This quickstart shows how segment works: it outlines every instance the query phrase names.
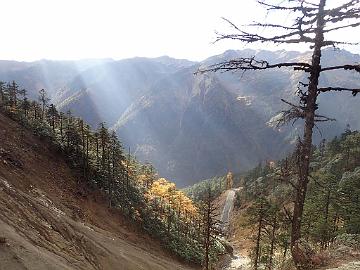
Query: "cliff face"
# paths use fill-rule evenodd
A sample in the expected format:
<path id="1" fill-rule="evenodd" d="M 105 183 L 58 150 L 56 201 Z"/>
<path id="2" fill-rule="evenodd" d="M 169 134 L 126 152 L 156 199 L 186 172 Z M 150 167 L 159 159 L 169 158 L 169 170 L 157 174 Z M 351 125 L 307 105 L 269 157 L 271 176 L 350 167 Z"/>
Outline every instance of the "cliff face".
<path id="1" fill-rule="evenodd" d="M 0 265 L 0 269 L 32 269 L 36 270 L 55 269 L 155 269 L 190 269 L 175 260 L 162 250 L 157 242 L 144 234 L 133 224 L 129 224 L 118 211 L 107 209 L 105 201 L 101 195 L 88 190 L 79 183 L 79 179 L 67 165 L 55 149 L 51 149 L 48 143 L 39 139 L 8 118 L 0 114 Z"/>

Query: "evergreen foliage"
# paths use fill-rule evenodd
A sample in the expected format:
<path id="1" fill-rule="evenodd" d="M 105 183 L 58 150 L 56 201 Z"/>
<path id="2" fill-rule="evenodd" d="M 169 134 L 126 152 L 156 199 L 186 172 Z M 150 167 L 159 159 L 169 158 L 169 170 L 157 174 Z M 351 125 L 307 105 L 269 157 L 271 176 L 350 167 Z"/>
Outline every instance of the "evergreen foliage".
<path id="1" fill-rule="evenodd" d="M 208 192 L 209 187 L 210 187 L 212 194 L 215 198 L 219 196 L 222 192 L 226 190 L 227 186 L 226 176 L 222 176 L 220 177 L 216 177 L 209 179 L 203 180 L 195 184 L 184 189 L 184 192 L 193 200 L 197 202 L 201 201 L 205 197 Z"/>
<path id="2" fill-rule="evenodd" d="M 205 262 L 205 253 L 204 234 L 208 225 L 208 219 L 203 215 L 203 211 L 197 206 L 183 192 L 176 189 L 175 184 L 162 178 L 158 179 L 155 169 L 150 163 L 140 164 L 129 152 L 125 153 L 124 149 L 115 132 L 108 130 L 105 123 L 101 123 L 97 130 L 93 130 L 81 119 L 73 116 L 69 110 L 66 114 L 58 111 L 55 106 L 49 103 L 49 99 L 44 89 L 39 91 L 39 102 L 27 100 L 26 90 L 19 91 L 19 86 L 14 82 L 8 84 L 0 81 L 0 110 L 44 140 L 46 140 L 66 158 L 70 166 L 79 172 L 79 182 L 83 181 L 90 189 L 99 190 L 107 197 L 109 208 L 118 208 L 133 221 L 141 225 L 144 230 L 161 241 L 164 246 L 188 262 L 199 264 Z M 215 260 L 217 253 L 213 252 L 210 259 Z M 210 250 L 216 243 L 211 242 Z"/>
<path id="3" fill-rule="evenodd" d="M 312 255 L 327 248 L 343 235 L 360 234 L 360 132 L 348 129 L 342 135 L 328 142 L 323 140 L 318 147 L 314 147 L 310 166 L 311 170 L 309 186 L 304 208 L 304 215 L 302 221 L 302 243 Z M 246 226 L 254 227 L 254 248 L 252 252 L 253 265 L 255 269 L 262 267 L 273 269 L 274 265 L 283 263 L 289 254 L 290 244 L 290 229 L 293 207 L 294 185 L 297 177 L 298 169 L 297 163 L 299 150 L 295 150 L 291 155 L 280 161 L 273 168 L 266 164 L 257 166 L 246 174 L 244 178 L 243 189 L 237 193 L 238 202 L 234 206 L 246 209 Z M 308 264 L 311 268 L 317 262 L 309 260 Z"/>

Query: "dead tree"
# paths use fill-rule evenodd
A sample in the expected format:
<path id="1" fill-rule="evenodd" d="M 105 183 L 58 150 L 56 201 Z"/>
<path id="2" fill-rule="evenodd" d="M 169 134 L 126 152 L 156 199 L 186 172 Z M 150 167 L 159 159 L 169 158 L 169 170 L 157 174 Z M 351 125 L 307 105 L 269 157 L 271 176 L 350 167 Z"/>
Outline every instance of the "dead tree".
<path id="1" fill-rule="evenodd" d="M 360 88 L 349 88 L 341 86 L 319 86 L 319 78 L 321 73 L 339 70 L 352 71 L 360 73 L 360 64 L 351 64 L 328 66 L 321 66 L 322 49 L 329 46 L 335 47 L 346 44 L 351 45 L 358 44 L 348 42 L 325 39 L 326 34 L 347 28 L 352 28 L 360 26 L 360 0 L 348 0 L 335 7 L 327 8 L 326 4 L 327 0 L 291 0 L 283 1 L 278 5 L 273 5 L 264 0 L 258 0 L 258 3 L 270 11 L 287 12 L 295 16 L 293 25 L 283 25 L 267 23 L 255 23 L 248 25 L 248 30 L 253 27 L 271 29 L 270 33 L 277 33 L 269 36 L 241 29 L 230 21 L 225 19 L 235 32 L 231 34 L 224 34 L 218 33 L 217 41 L 228 39 L 236 40 L 246 43 L 251 43 L 298 44 L 302 43 L 309 44 L 312 51 L 312 56 L 310 62 L 289 62 L 273 63 L 252 57 L 235 59 L 218 63 L 198 71 L 198 73 L 222 71 L 234 71 L 263 70 L 277 68 L 291 68 L 296 71 L 301 71 L 309 74 L 307 82 L 299 82 L 298 94 L 299 98 L 298 104 L 283 100 L 290 108 L 282 112 L 283 117 L 278 124 L 283 124 L 300 119 L 304 120 L 303 136 L 301 142 L 301 153 L 299 165 L 299 174 L 295 189 L 294 207 L 292 220 L 291 247 L 293 259 L 298 269 L 305 269 L 308 261 L 300 246 L 301 232 L 301 222 L 309 177 L 309 166 L 311 154 L 313 130 L 316 122 L 335 120 L 325 116 L 317 114 L 318 105 L 317 98 L 322 93 L 335 91 L 348 92 L 355 96 L 360 92 Z"/>

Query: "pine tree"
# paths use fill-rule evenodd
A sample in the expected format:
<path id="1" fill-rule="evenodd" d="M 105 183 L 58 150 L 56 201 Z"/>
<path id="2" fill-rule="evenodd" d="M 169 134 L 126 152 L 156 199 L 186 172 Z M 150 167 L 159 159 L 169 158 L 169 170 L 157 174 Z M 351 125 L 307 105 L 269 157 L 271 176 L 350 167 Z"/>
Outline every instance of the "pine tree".
<path id="1" fill-rule="evenodd" d="M 17 96 L 19 92 L 19 88 L 18 84 L 14 81 L 11 82 L 13 83 L 8 83 L 5 89 L 6 94 L 7 92 L 8 99 L 8 103 L 9 107 L 13 110 L 15 110 L 17 106 Z"/>
<path id="2" fill-rule="evenodd" d="M 50 124 L 54 133 L 55 133 L 55 125 L 57 120 L 59 116 L 59 114 L 56 108 L 53 104 L 50 104 L 49 108 L 47 112 L 47 115 L 50 120 Z"/>
<path id="3" fill-rule="evenodd" d="M 339 184 L 340 188 L 339 193 L 339 197 L 341 204 L 341 215 L 344 221 L 344 226 L 347 233 L 354 234 L 359 234 L 360 232 L 360 180 L 359 182 L 360 176 L 360 166 L 353 171 L 349 172 L 345 172 Z"/>
<path id="4" fill-rule="evenodd" d="M 6 94 L 5 96 L 6 88 L 6 83 L 2 81 L 0 81 L 0 105 L 1 107 L 5 105 L 4 104 L 6 103 Z"/>
<path id="5" fill-rule="evenodd" d="M 44 120 L 45 116 L 45 110 L 50 99 L 49 99 L 45 90 L 43 89 L 42 88 L 39 92 L 39 101 L 41 102 L 42 110 L 41 119 Z"/>
<path id="6" fill-rule="evenodd" d="M 202 224 L 203 232 L 204 259 L 203 264 L 205 270 L 211 269 L 211 260 L 212 250 L 215 243 L 216 237 L 221 233 L 219 228 L 220 222 L 218 218 L 218 207 L 214 201 L 215 197 L 210 184 L 207 185 L 207 191 L 205 195 L 202 199 L 202 206 L 201 206 L 203 218 Z"/>
<path id="7" fill-rule="evenodd" d="M 248 221 L 250 225 L 255 225 L 257 231 L 255 237 L 255 245 L 251 258 L 252 256 L 253 266 L 254 270 L 260 269 L 259 268 L 261 254 L 262 238 L 265 228 L 267 215 L 270 208 L 269 202 L 263 197 L 259 197 L 252 206 L 248 208 L 247 212 L 248 218 L 249 216 Z"/>
<path id="8" fill-rule="evenodd" d="M 64 130 L 63 132 L 64 128 L 64 117 L 65 117 L 63 112 L 60 112 L 59 115 L 59 124 L 60 134 L 61 142 L 63 142 L 63 141 L 64 135 L 63 137 Z"/>
<path id="9" fill-rule="evenodd" d="M 115 184 L 119 183 L 123 175 L 124 170 L 123 165 L 125 158 L 123 154 L 123 150 L 120 142 L 115 132 L 113 131 L 110 135 L 110 148 L 111 170 L 108 184 L 109 196 L 109 207 L 112 207 L 112 201 L 114 189 Z"/>
<path id="10" fill-rule="evenodd" d="M 19 90 L 21 91 L 19 92 L 22 97 L 22 99 L 21 106 L 20 106 L 23 112 L 25 118 L 26 118 L 31 107 L 31 105 L 27 97 L 27 91 L 25 89 L 21 89 L 23 90 Z"/>

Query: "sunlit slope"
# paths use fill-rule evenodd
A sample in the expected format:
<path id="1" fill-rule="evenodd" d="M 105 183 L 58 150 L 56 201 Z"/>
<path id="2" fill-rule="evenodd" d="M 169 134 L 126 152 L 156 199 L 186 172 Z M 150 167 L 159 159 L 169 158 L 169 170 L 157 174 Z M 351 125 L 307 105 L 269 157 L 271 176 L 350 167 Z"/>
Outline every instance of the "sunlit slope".
<path id="1" fill-rule="evenodd" d="M 101 195 L 92 192 L 77 184 L 77 178 L 55 149 L 50 149 L 50 145 L 34 136 L 28 131 L 22 129 L 19 125 L 0 113 L 0 256 L 0 270 L 17 269 L 41 270 L 48 269 L 117 269 L 121 270 L 154 269 L 190 269 L 173 259 L 162 250 L 158 242 L 141 233 L 135 224 L 129 224 L 117 210 L 108 210 L 106 202 Z"/>
<path id="2" fill-rule="evenodd" d="M 230 59 L 255 55 L 259 59 L 265 59 L 272 63 L 290 61 L 300 62 L 309 61 L 310 54 L 284 51 L 248 50 L 231 50 L 198 63 L 166 57 L 154 58 L 135 58 L 117 61 L 111 60 L 76 62 L 41 61 L 32 63 L 4 62 L 0 63 L 0 80 L 17 79 L 20 85 L 30 85 L 30 92 L 34 93 L 44 86 L 52 96 L 52 101 L 63 111 L 71 110 L 75 115 L 80 116 L 94 127 L 104 120 L 109 127 L 113 127 L 121 136 L 126 147 L 130 146 L 132 151 L 140 160 L 154 163 L 162 176 L 172 179 L 181 185 L 189 184 L 195 180 L 225 173 L 230 170 L 236 172 L 242 171 L 254 166 L 261 161 L 278 158 L 289 149 L 289 143 L 294 142 L 301 131 L 301 122 L 277 129 L 272 122 L 286 106 L 281 98 L 297 103 L 296 93 L 299 80 L 306 82 L 306 74 L 285 69 L 277 69 L 263 71 L 239 73 L 216 73 L 193 75 L 198 67 Z M 353 98 L 350 93 L 346 94 L 335 93 L 322 95 L 319 100 L 320 114 L 328 116 L 337 120 L 332 122 L 319 125 L 323 138 L 330 138 L 342 132 L 348 123 L 354 129 L 360 129 L 360 108 L 357 97 Z M 320 78 L 320 85 L 325 86 L 337 86 L 358 87 L 360 77 L 354 72 L 343 73 L 335 70 Z M 328 49 L 323 52 L 323 66 L 331 64 L 360 63 L 360 56 L 341 50 Z M 315 143 L 322 138 L 320 132 L 315 132 Z M 9 66 L 9 72 L 5 72 L 5 65 Z"/>
<path id="3" fill-rule="evenodd" d="M 225 84 L 218 79 L 216 75 L 212 74 L 193 76 L 194 69 L 187 69 L 174 74 L 159 82 L 144 96 L 132 105 L 119 119 L 113 127 L 133 150 L 140 159 L 153 161 L 160 173 L 171 179 L 175 179 L 180 185 L 189 184 L 198 179 L 224 173 L 228 170 L 237 170 L 241 168 L 248 168 L 263 158 L 271 159 L 279 156 L 284 149 L 284 141 L 281 134 L 266 125 L 264 118 L 245 101 L 237 99 L 237 96 L 230 92 Z"/>

